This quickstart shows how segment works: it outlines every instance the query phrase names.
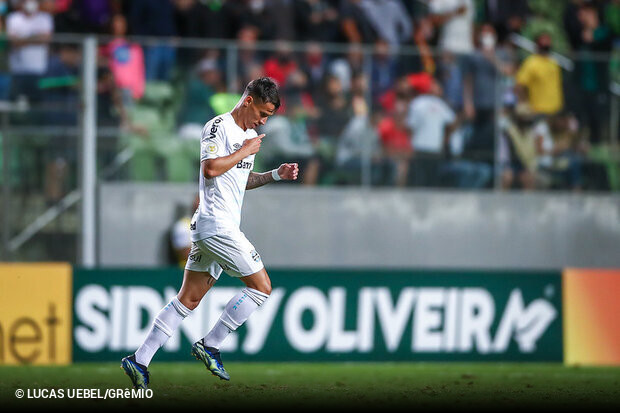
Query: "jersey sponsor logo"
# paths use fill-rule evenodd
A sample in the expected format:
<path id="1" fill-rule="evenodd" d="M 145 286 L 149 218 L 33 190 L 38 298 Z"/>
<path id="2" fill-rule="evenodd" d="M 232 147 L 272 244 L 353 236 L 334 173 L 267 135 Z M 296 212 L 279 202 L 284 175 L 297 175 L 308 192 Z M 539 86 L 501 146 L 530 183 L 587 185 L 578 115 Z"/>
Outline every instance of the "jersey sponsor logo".
<path id="1" fill-rule="evenodd" d="M 197 262 L 197 263 L 201 261 L 202 255 L 203 254 L 197 253 L 193 254 L 192 254 L 188 257 L 190 261 Z"/>
<path id="2" fill-rule="evenodd" d="M 218 263 L 218 265 L 223 269 L 221 270 L 227 271 L 231 270 L 231 267 L 224 263 Z"/>
<path id="3" fill-rule="evenodd" d="M 218 151 L 218 147 L 216 143 L 212 142 L 211 142 L 206 145 L 206 149 L 207 153 L 212 154 L 216 154 Z"/>
<path id="4" fill-rule="evenodd" d="M 243 161 L 239 161 L 236 165 L 237 168 L 246 169 L 252 169 L 253 165 L 253 162 Z"/>
<path id="5" fill-rule="evenodd" d="M 234 143 L 236 144 L 233 144 L 233 147 L 235 151 L 240 149 L 242 146 L 242 145 L 238 143 Z"/>
<path id="6" fill-rule="evenodd" d="M 222 122 L 222 118 L 220 117 L 219 117 L 215 119 L 210 130 L 209 129 L 209 134 L 207 137 L 207 139 L 211 139 L 215 138 L 219 124 L 220 123 Z"/>
<path id="7" fill-rule="evenodd" d="M 195 221 L 191 223 L 190 224 L 190 230 L 194 231 L 195 229 L 196 231 L 196 223 Z"/>
<path id="8" fill-rule="evenodd" d="M 257 251 L 256 250 L 252 250 L 250 253 L 252 258 L 255 262 L 260 262 L 261 258 Z"/>

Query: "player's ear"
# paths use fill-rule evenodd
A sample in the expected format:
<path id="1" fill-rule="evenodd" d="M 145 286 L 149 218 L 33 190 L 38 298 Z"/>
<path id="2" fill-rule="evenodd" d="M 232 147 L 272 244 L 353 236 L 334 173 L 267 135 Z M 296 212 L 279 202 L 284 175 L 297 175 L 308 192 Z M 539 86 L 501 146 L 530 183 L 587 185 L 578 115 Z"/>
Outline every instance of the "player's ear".
<path id="1" fill-rule="evenodd" d="M 253 101 L 253 97 L 250 95 L 248 95 L 244 100 L 244 106 L 248 107 Z"/>

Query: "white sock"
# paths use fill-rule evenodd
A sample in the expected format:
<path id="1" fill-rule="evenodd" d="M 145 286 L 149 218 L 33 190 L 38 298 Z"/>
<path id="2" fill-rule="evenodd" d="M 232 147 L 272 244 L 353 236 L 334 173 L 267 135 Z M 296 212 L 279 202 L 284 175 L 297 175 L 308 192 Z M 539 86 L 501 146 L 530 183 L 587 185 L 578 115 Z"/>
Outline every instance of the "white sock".
<path id="1" fill-rule="evenodd" d="M 266 301 L 270 296 L 257 290 L 246 287 L 229 301 L 219 319 L 208 334 L 203 339 L 203 344 L 207 347 L 219 348 L 221 344 L 228 335 L 242 325 L 256 309 Z"/>
<path id="2" fill-rule="evenodd" d="M 152 326 L 145 340 L 135 353 L 136 362 L 143 365 L 148 366 L 154 355 L 158 350 L 173 334 L 185 317 L 186 317 L 192 312 L 180 302 L 175 296 L 158 314 L 153 322 Z"/>

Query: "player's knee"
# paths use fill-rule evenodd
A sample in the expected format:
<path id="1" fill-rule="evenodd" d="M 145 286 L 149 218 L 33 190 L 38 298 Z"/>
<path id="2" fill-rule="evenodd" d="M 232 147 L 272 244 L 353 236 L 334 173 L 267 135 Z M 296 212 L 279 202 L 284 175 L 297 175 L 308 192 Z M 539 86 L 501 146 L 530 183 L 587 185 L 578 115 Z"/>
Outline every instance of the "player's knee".
<path id="1" fill-rule="evenodd" d="M 257 290 L 267 295 L 270 295 L 272 291 L 271 285 L 270 282 L 266 282 L 262 287 Z"/>
<path id="2" fill-rule="evenodd" d="M 179 294 L 178 297 L 179 301 L 186 307 L 190 310 L 193 311 L 199 304 L 201 300 L 201 298 L 193 297 L 189 295 L 183 295 Z"/>
<path id="3" fill-rule="evenodd" d="M 258 283 L 250 287 L 268 296 L 271 294 L 272 290 L 271 284 L 269 280 L 268 279 L 263 282 L 259 283 Z"/>
<path id="4" fill-rule="evenodd" d="M 267 295 L 270 295 L 272 291 L 271 283 L 270 279 L 265 272 L 265 276 L 262 279 L 257 289 L 258 290 L 263 293 Z"/>

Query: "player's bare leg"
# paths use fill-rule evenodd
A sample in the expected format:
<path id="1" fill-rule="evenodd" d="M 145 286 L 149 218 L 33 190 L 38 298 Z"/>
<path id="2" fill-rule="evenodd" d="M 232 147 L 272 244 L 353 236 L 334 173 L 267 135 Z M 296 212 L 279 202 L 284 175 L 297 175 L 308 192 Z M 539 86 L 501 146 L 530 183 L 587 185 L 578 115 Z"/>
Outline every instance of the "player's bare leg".
<path id="1" fill-rule="evenodd" d="M 198 272 L 185 269 L 183 283 L 178 295 L 171 300 L 157 315 L 145 340 L 135 353 L 122 359 L 121 367 L 130 378 L 135 388 L 147 389 L 150 379 L 150 375 L 147 369 L 154 355 L 163 344 L 169 339 L 180 324 L 198 305 L 203 297 L 214 284 L 216 280 L 207 272 Z"/>
<path id="2" fill-rule="evenodd" d="M 266 301 L 271 292 L 271 282 L 264 268 L 253 274 L 239 278 L 247 286 L 241 292 L 233 297 L 227 304 L 220 318 L 208 334 L 201 340 L 195 343 L 192 348 L 192 353 L 197 359 L 202 360 L 209 371 L 214 375 L 219 377 L 223 380 L 229 380 L 230 376 L 223 367 L 219 350 L 221 344 L 228 335 L 242 325 L 254 311 Z"/>
<path id="3" fill-rule="evenodd" d="M 194 310 L 198 305 L 204 296 L 216 282 L 216 279 L 211 276 L 208 272 L 199 272 L 185 269 L 183 283 L 177 296 L 180 302 L 190 310 Z"/>
<path id="4" fill-rule="evenodd" d="M 264 267 L 258 272 L 254 274 L 245 277 L 239 278 L 247 287 L 258 291 L 264 294 L 269 295 L 271 294 L 271 282 L 269 277 Z"/>

